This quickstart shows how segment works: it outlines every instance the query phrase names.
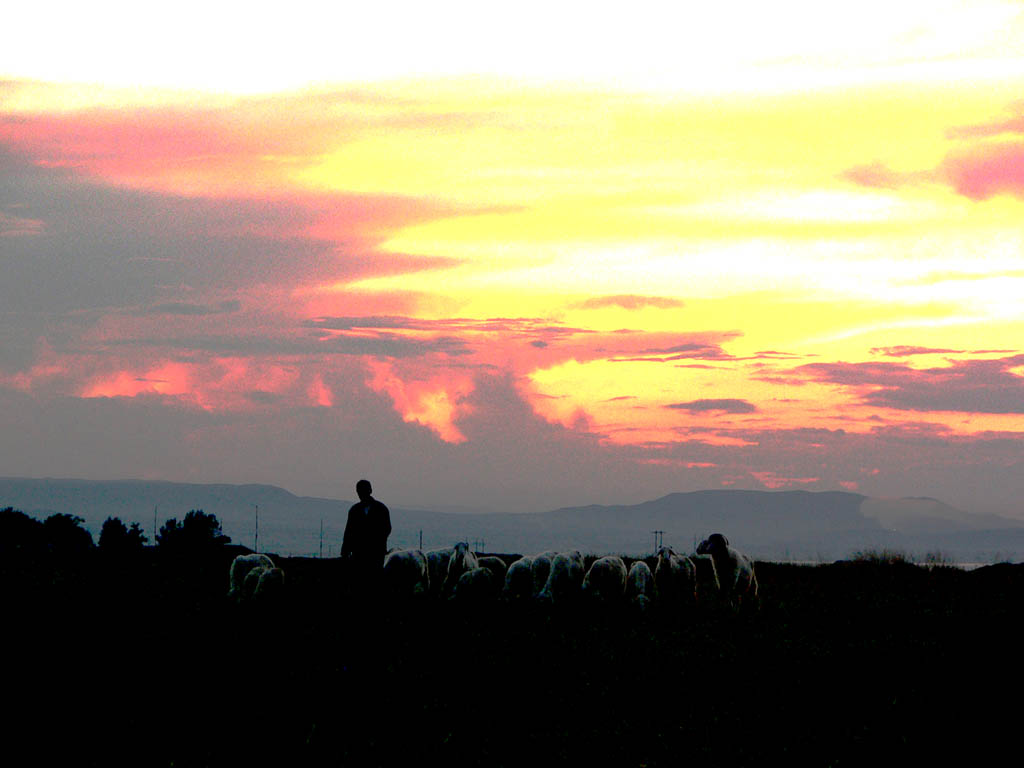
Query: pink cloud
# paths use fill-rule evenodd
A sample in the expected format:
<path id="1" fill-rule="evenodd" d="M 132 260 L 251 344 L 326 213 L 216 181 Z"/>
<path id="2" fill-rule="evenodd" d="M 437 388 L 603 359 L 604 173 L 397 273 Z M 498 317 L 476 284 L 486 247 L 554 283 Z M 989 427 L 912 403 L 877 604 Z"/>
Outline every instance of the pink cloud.
<path id="1" fill-rule="evenodd" d="M 793 374 L 848 387 L 857 391 L 861 403 L 900 410 L 925 412 L 998 413 L 1015 414 L 1024 413 L 1024 378 L 1011 371 L 1024 364 L 1024 354 L 993 360 L 955 360 L 949 366 L 920 369 L 897 363 L 814 363 L 794 368 Z"/>
<path id="2" fill-rule="evenodd" d="M 1018 197 L 1024 197 L 1024 142 L 974 145 L 951 153 L 934 169 L 911 173 L 895 172 L 879 163 L 849 169 L 840 175 L 844 178 L 865 187 L 894 189 L 909 184 L 925 182 L 940 182 L 948 184 L 959 194 L 977 202 L 1001 194 L 1008 194 Z"/>
<path id="3" fill-rule="evenodd" d="M 675 298 L 655 296 L 635 295 L 613 295 L 594 297 L 575 305 L 583 309 L 598 309 L 610 307 L 617 307 L 629 310 L 638 310 L 647 307 L 652 307 L 662 309 L 678 308 L 685 305 L 682 301 Z"/>
<path id="4" fill-rule="evenodd" d="M 13 237 L 36 236 L 43 232 L 44 224 L 41 220 L 20 217 L 0 210 L 0 237 Z"/>
<path id="5" fill-rule="evenodd" d="M 1009 119 L 952 128 L 946 133 L 950 138 L 965 140 L 964 145 L 949 153 L 937 167 L 913 172 L 899 172 L 878 161 L 849 168 L 840 174 L 841 178 L 862 186 L 872 188 L 893 189 L 916 183 L 942 183 L 950 185 L 957 193 L 975 201 L 981 201 L 1003 193 L 1024 198 L 1024 142 L 1010 138 L 992 141 L 994 137 L 1024 134 L 1024 107 L 1018 105 Z"/>
<path id="6" fill-rule="evenodd" d="M 285 122 L 268 114 L 265 122 L 233 118 L 227 113 L 199 110 L 146 109 L 129 112 L 106 108 L 77 112 L 0 117 L 0 141 L 43 166 L 67 168 L 137 186 L 151 186 L 160 177 L 164 181 L 155 186 L 180 186 L 189 175 L 212 180 L 220 176 L 230 180 L 235 189 L 260 178 L 280 178 L 283 164 L 271 155 L 293 156 L 292 168 L 300 157 L 308 157 L 318 150 L 317 132 L 309 130 L 287 130 Z M 215 186 L 201 185 L 197 189 L 211 191 Z"/>
<path id="7" fill-rule="evenodd" d="M 122 108 L 96 107 L 68 111 L 4 114 L 0 108 L 0 142 L 44 166 L 70 169 L 127 186 L 209 196 L 252 194 L 254 190 L 293 188 L 294 171 L 319 163 L 324 154 L 340 146 L 381 131 L 422 130 L 457 132 L 474 123 L 495 121 L 491 114 L 439 111 L 426 101 L 389 99 L 369 91 L 348 90 L 237 99 L 226 105 L 203 102 L 190 105 Z M 3 85 L 16 93 L 21 84 L 8 82 Z M 51 99 L 60 99 L 60 91 L 56 89 Z M 381 109 L 365 109 L 368 103 Z"/>
<path id="8" fill-rule="evenodd" d="M 893 357 L 903 357 L 930 354 L 962 354 L 965 350 L 959 350 L 940 348 L 931 348 L 915 346 L 898 345 L 889 347 L 877 347 L 869 349 L 871 354 Z"/>
<path id="9" fill-rule="evenodd" d="M 947 156 L 938 169 L 940 176 L 949 182 L 958 193 L 976 201 L 984 200 L 999 194 L 1008 194 L 1018 197 L 1024 197 L 1024 142 L 1007 142 L 996 144 L 987 144 L 958 151 Z"/>
<path id="10" fill-rule="evenodd" d="M 674 403 L 663 406 L 668 409 L 685 410 L 691 413 L 700 413 L 711 412 L 741 414 L 754 413 L 758 409 L 751 403 L 741 399 L 702 399 L 694 401 Z"/>
<path id="11" fill-rule="evenodd" d="M 960 139 L 981 138 L 996 136 L 1006 133 L 1024 134 L 1024 103 L 1014 105 L 1013 110 L 1016 114 L 1008 119 L 951 128 L 947 133 L 947 137 Z"/>
<path id="12" fill-rule="evenodd" d="M 894 189 L 904 185 L 907 181 L 907 175 L 894 171 L 884 164 L 876 161 L 874 163 L 853 167 L 843 172 L 840 176 L 845 179 L 861 186 L 872 188 Z"/>

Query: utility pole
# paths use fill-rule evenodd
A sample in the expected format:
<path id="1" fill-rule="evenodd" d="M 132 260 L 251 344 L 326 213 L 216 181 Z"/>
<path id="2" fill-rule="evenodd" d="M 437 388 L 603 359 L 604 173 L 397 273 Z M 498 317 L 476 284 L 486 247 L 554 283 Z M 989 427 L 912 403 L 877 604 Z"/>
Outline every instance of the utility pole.
<path id="1" fill-rule="evenodd" d="M 652 532 L 654 536 L 654 551 L 657 552 L 663 545 L 663 538 L 664 530 L 654 530 Z"/>
<path id="2" fill-rule="evenodd" d="M 258 504 L 253 503 L 252 505 L 255 509 L 255 523 L 254 546 L 254 552 L 258 553 L 258 529 L 259 523 L 258 508 Z"/>
<path id="3" fill-rule="evenodd" d="M 157 528 L 157 513 L 158 505 L 154 505 L 153 522 L 153 542 L 155 546 L 157 542 L 156 540 Z"/>
<path id="4" fill-rule="evenodd" d="M 422 552 L 423 546 L 423 532 L 421 528 L 419 531 L 419 548 Z"/>
<path id="5" fill-rule="evenodd" d="M 323 519 L 321 516 L 320 525 L 319 548 L 319 559 L 323 559 Z"/>

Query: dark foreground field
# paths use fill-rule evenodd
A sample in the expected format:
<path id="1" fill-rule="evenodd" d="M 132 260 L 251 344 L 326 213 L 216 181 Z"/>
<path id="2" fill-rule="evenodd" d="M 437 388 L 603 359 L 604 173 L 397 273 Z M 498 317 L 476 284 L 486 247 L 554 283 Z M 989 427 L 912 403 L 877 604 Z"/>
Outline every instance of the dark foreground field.
<path id="1" fill-rule="evenodd" d="M 1021 612 L 1024 607 L 1024 566 L 997 565 L 970 572 L 871 562 L 811 566 L 756 564 L 763 597 L 760 611 L 741 614 L 708 610 L 683 615 L 658 609 L 642 617 L 622 607 L 612 609 L 427 603 L 360 609 L 340 595 L 337 560 L 282 559 L 288 580 L 285 599 L 276 604 L 239 607 L 226 602 L 228 552 L 212 561 L 162 558 L 150 550 L 130 562 L 84 561 L 73 565 L 4 568 L 4 697 L 16 712 L 4 720 L 4 764 L 26 746 L 25 765 L 405 765 L 438 759 L 445 765 L 755 765 L 774 758 L 792 765 L 858 765 L 899 761 L 946 764 L 959 747 L 979 758 L 1006 744 L 1020 754 Z"/>

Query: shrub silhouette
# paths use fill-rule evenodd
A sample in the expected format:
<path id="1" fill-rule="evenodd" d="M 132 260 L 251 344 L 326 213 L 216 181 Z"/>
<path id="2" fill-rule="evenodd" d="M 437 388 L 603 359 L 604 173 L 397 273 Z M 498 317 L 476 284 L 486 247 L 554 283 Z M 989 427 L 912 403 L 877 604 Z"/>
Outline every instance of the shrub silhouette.
<path id="1" fill-rule="evenodd" d="M 185 554 L 200 554 L 222 547 L 230 542 L 230 538 L 223 534 L 220 523 L 215 515 L 205 513 L 201 510 L 190 510 L 180 524 L 175 517 L 167 520 L 156 536 L 157 544 L 162 550 Z"/>

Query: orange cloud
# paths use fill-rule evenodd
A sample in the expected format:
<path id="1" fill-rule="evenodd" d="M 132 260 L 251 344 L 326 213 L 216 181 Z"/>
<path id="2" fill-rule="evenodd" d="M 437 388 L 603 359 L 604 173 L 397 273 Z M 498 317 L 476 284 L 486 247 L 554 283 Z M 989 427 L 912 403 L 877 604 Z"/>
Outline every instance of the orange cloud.
<path id="1" fill-rule="evenodd" d="M 81 391 L 80 395 L 85 398 L 108 397 L 133 397 L 143 394 L 154 394 L 179 396 L 202 405 L 202 399 L 195 390 L 192 366 L 178 363 L 165 363 L 143 371 L 122 370 L 115 373 L 97 377 Z"/>
<path id="2" fill-rule="evenodd" d="M 333 407 L 334 401 L 333 392 L 324 382 L 321 374 L 306 366 L 290 363 L 286 360 L 215 356 L 193 362 L 159 361 L 147 366 L 130 366 L 112 373 L 92 374 L 77 393 L 84 398 L 129 398 L 147 395 L 157 395 L 174 398 L 183 403 L 209 411 L 247 411 L 268 406 L 312 406 Z"/>
<path id="3" fill-rule="evenodd" d="M 397 411 L 407 423 L 417 423 L 435 432 L 444 442 L 457 444 L 465 442 L 466 438 L 457 425 L 457 420 L 471 411 L 465 399 L 473 390 L 473 382 L 470 376 L 435 374 L 424 380 L 400 376 L 392 364 L 380 361 L 369 361 L 368 366 L 372 376 L 365 382 L 374 391 L 387 394 L 391 399 Z"/>
<path id="4" fill-rule="evenodd" d="M 750 474 L 757 478 L 762 485 L 773 490 L 802 485 L 816 484 L 820 481 L 820 477 L 786 477 L 780 476 L 771 471 L 754 471 Z"/>
<path id="5" fill-rule="evenodd" d="M 324 384 L 322 376 L 316 375 L 307 389 L 307 393 L 311 401 L 321 407 L 333 407 L 335 399 L 332 390 Z"/>

